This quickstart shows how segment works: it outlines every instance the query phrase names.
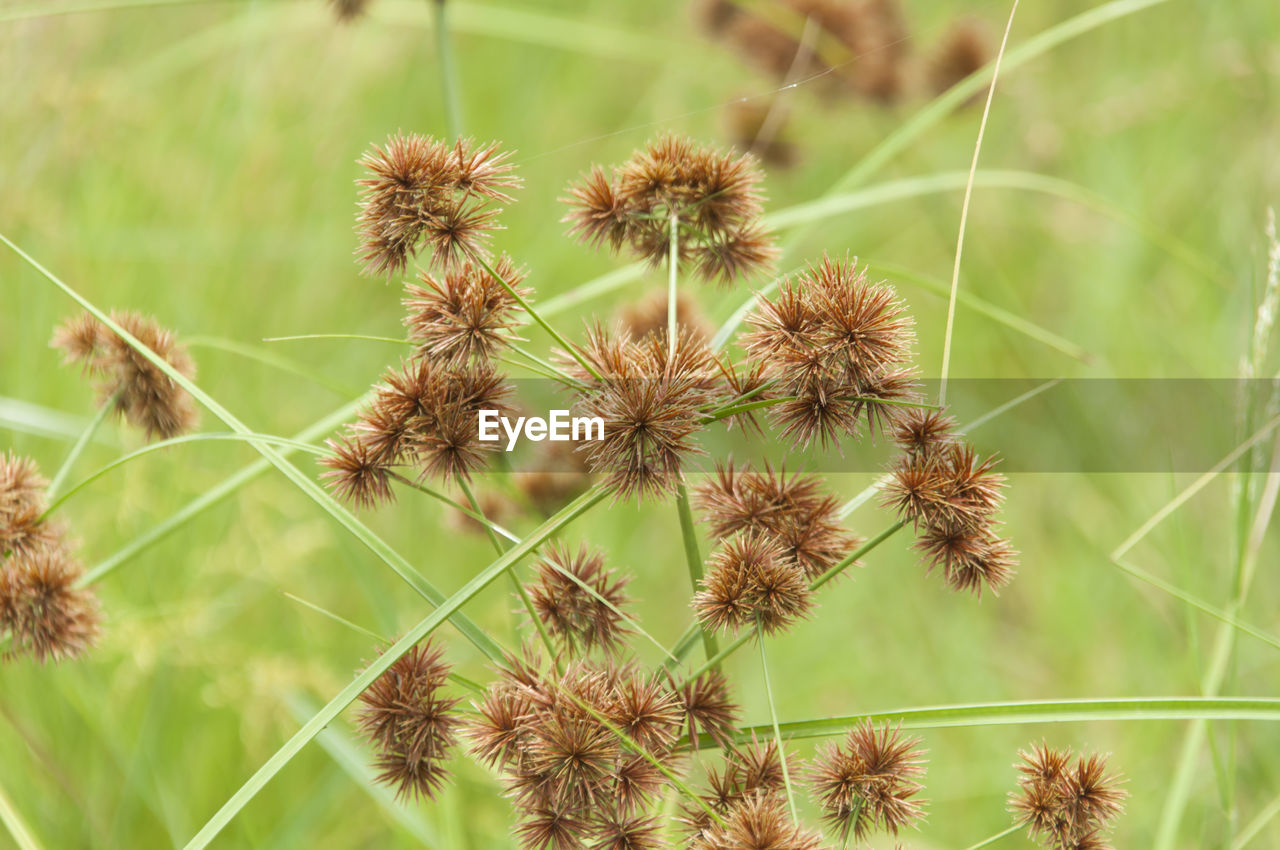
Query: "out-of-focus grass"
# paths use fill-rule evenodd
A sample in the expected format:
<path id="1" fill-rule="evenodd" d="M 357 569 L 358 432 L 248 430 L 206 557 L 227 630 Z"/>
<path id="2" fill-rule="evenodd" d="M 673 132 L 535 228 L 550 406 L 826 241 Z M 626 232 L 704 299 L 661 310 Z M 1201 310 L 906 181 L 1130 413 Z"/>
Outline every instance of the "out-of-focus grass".
<path id="1" fill-rule="evenodd" d="M 375 0 L 371 19 L 339 27 L 321 2 L 276 0 L 4 19 L 29 3 L 0 4 L 0 229 L 100 305 L 146 310 L 183 333 L 258 345 L 260 338 L 320 331 L 395 335 L 401 314 L 397 286 L 360 278 L 352 261 L 355 158 L 394 130 L 445 132 L 426 2 Z M 1170 2 L 1071 42 L 1003 78 L 984 145 L 983 167 L 1033 171 L 1075 182 L 1175 238 L 1220 272 L 1200 275 L 1134 230 L 1067 201 L 1001 190 L 976 192 L 961 278 L 964 289 L 1073 341 L 1095 357 L 1086 365 L 968 311 L 959 313 L 951 374 L 987 377 L 1230 377 L 1236 375 L 1263 267 L 1262 210 L 1280 197 L 1276 93 L 1280 13 L 1265 3 Z M 112 574 L 100 587 L 109 620 L 103 644 L 86 662 L 42 669 L 23 662 L 0 668 L 0 777 L 15 809 L 47 848 L 182 845 L 297 725 L 295 694 L 326 701 L 376 652 L 367 638 L 283 596 L 290 592 L 390 637 L 423 617 L 423 601 L 274 472 Z M 900 534 L 822 596 L 818 615 L 768 647 L 779 718 L 786 720 L 908 706 L 1025 698 L 1195 694 L 1216 623 L 1109 567 L 1107 553 L 1187 482 L 1184 475 L 1021 475 L 1012 480 L 1007 529 L 1025 554 L 1020 577 L 998 600 L 958 598 L 921 573 Z M 457 2 L 457 49 L 469 132 L 515 147 L 525 183 L 498 243 L 527 265 L 542 301 L 618 265 L 563 238 L 557 195 L 588 164 L 614 162 L 662 127 L 722 140 L 727 102 L 772 86 L 692 30 L 684 3 Z M 1015 748 L 1039 737 L 1112 751 L 1134 794 L 1116 842 L 1145 847 L 1156 831 L 1184 724 L 1160 722 L 930 731 L 929 818 L 913 847 L 963 847 L 1003 828 Z M 268 786 L 222 836 L 226 847 L 417 846 L 421 832 L 388 815 L 358 774 L 313 745 Z M 217 348 L 198 347 L 201 385 L 257 431 L 289 435 L 344 402 L 400 353 L 388 343 L 312 341 L 268 344 L 334 386 L 321 386 Z M 188 444 L 125 467 L 65 506 L 85 561 L 97 561 L 255 457 L 245 446 Z M 51 329 L 73 306 L 8 253 L 0 262 L 0 394 L 88 418 L 91 394 L 47 345 Z M 839 216 L 805 232 L 791 260 L 831 250 L 948 279 L 960 196 L 954 191 Z M 673 506 L 615 506 L 574 525 L 569 536 L 599 543 L 636 574 L 637 613 L 651 634 L 670 642 L 686 628 L 683 555 Z M 814 199 L 922 102 L 887 110 L 823 97 L 804 86 L 789 95 L 800 164 L 768 176 L 771 209 Z M 1135 562 L 1216 605 L 1227 600 L 1235 556 L 1230 481 L 1215 482 L 1132 553 Z M 1280 794 L 1279 732 L 1241 723 L 1226 799 L 1205 748 L 1178 846 L 1216 846 Z M 366 521 L 447 592 L 492 560 L 487 541 L 442 530 L 438 504 L 409 496 Z M 460 758 L 456 785 L 414 814 L 449 848 L 507 846 L 508 809 L 491 777 Z M 967 109 L 928 132 L 873 180 L 897 179 L 967 168 L 978 116 Z M 1272 648 L 1241 637 L 1230 692 L 1274 696 L 1280 668 Z M 924 374 L 937 374 L 946 303 L 903 280 L 899 284 L 917 317 Z M 1280 632 L 1275 540 L 1268 540 L 1244 620 Z M 495 585 L 466 610 L 508 645 L 517 619 L 507 588 Z M 769 720 L 757 657 L 744 651 L 728 666 L 754 725 Z M 908 14 L 922 52 L 956 11 L 954 3 L 912 2 Z M 1063 2 L 1023 5 L 1013 43 L 1080 10 Z M 71 442 L 7 432 L 3 440 L 55 470 Z M 562 328 L 661 285 L 654 275 L 562 318 Z M 486 677 L 479 653 L 446 630 L 451 657 L 470 678 Z M 724 319 L 746 294 L 698 291 L 712 316 Z M 115 457 L 119 448 L 91 445 L 71 481 Z M 871 503 L 849 520 L 866 535 L 891 521 Z M 965 7 L 998 27 L 1008 7 L 985 1 Z M 1259 848 L 1280 842 L 1276 823 L 1254 839 Z M 106 436 L 131 449 L 138 437 L 109 427 Z M 836 483 L 851 495 L 870 478 L 852 475 Z M 1211 731 L 1220 754 L 1228 741 L 1225 725 Z"/>

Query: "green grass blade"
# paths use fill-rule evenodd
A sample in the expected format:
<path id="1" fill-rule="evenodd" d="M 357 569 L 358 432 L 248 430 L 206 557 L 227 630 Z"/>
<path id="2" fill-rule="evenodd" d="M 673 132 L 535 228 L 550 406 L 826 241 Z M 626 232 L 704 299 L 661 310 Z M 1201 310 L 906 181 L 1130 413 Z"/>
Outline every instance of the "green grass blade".
<path id="1" fill-rule="evenodd" d="M 1277 797 L 1271 804 L 1264 809 L 1247 824 L 1231 842 L 1229 850 L 1243 850 L 1280 812 L 1280 797 Z"/>
<path id="2" fill-rule="evenodd" d="M 63 441 L 75 441 L 85 432 L 91 419 L 63 412 L 18 399 L 0 396 L 0 426 L 12 431 Z M 106 446 L 118 446 L 118 441 L 96 430 L 90 439 L 94 444 Z"/>
<path id="3" fill-rule="evenodd" d="M 967 850 L 980 850 L 993 844 L 1018 831 L 1023 828 L 1021 824 L 1016 824 L 990 837 L 970 846 Z"/>
<path id="4" fill-rule="evenodd" d="M 798 821 L 798 817 L 783 737 L 777 715 L 772 685 L 768 666 L 766 649 L 761 627 L 757 616 L 755 634 L 759 648 L 761 667 L 772 730 L 772 736 L 778 751 L 788 805 L 793 821 Z"/>
<path id="5" fill-rule="evenodd" d="M 698 593 L 701 589 L 700 585 L 703 577 L 703 562 L 699 550 L 697 536 L 687 488 L 682 482 L 677 489 L 677 508 L 686 563 L 693 593 Z M 718 640 L 711 631 L 694 623 L 700 634 L 708 661 L 719 654 Z M 678 660 L 678 655 L 668 652 L 669 659 Z"/>
<path id="6" fill-rule="evenodd" d="M 2 785 L 0 785 L 0 821 L 14 840 L 19 850 L 41 850 L 41 846 L 19 814 L 8 797 Z"/>
<path id="7" fill-rule="evenodd" d="M 420 595 L 434 605 L 440 605 L 445 599 L 444 595 L 422 576 L 397 552 L 324 491 L 314 480 L 291 463 L 270 444 L 256 439 L 247 426 L 207 393 L 117 323 L 109 316 L 8 239 L 3 233 L 0 239 L 50 282 L 74 300 L 199 402 L 234 431 L 247 437 L 247 442 L 310 498 L 368 548 Z M 461 618 L 455 625 L 468 639 L 493 660 L 501 659 L 501 650 L 485 633 L 469 620 Z"/>
<path id="8" fill-rule="evenodd" d="M 46 498 L 53 500 L 69 475 L 72 468 L 114 407 L 117 396 L 113 395 L 101 404 L 95 414 L 75 442 L 71 450 L 51 480 L 46 490 Z"/>
<path id="9" fill-rule="evenodd" d="M 262 788 L 313 739 L 400 657 L 455 614 L 466 603 L 562 527 L 575 519 L 605 497 L 606 491 L 598 484 L 564 508 L 469 581 L 375 660 L 321 710 L 314 715 L 237 791 L 186 846 L 186 850 L 195 850 L 206 847 Z"/>
<path id="10" fill-rule="evenodd" d="M 273 435 L 228 433 L 213 432 L 180 436 L 152 443 L 118 458 L 102 467 L 53 500 L 45 511 L 45 515 L 50 514 L 78 492 L 114 470 L 136 459 L 174 446 L 192 443 L 234 441 L 242 442 L 255 441 L 319 455 L 325 452 L 320 447 Z"/>
<path id="11" fill-rule="evenodd" d="M 326 389 L 343 398 L 348 398 L 359 393 L 357 389 L 343 386 L 291 359 L 276 352 L 228 338 L 204 335 L 183 338 L 186 345 L 195 348 L 199 347 L 223 351 L 299 377 Z"/>
<path id="12" fill-rule="evenodd" d="M 901 722 L 903 729 L 928 729 L 1056 723 L 1115 721 L 1126 722 L 1226 719 L 1280 722 L 1280 699 L 1245 697 L 1143 697 L 1137 698 L 1079 699 L 999 702 L 902 709 L 780 723 L 780 730 L 791 739 L 821 738 L 840 735 L 864 720 Z M 734 738 L 740 742 L 750 741 L 751 737 L 771 734 L 771 724 L 741 728 Z M 707 735 L 699 741 L 714 747 L 714 742 Z"/>
<path id="13" fill-rule="evenodd" d="M 86 584 L 100 580 L 144 550 L 180 528 L 208 509 L 219 503 L 272 468 L 266 460 L 261 459 L 251 463 L 202 494 L 160 523 L 136 537 L 123 547 L 90 569 L 79 583 Z M 322 437 L 349 420 L 368 400 L 367 396 L 344 405 L 294 436 L 294 442 L 305 443 Z M 284 453 L 289 454 L 290 450 L 285 448 Z"/>

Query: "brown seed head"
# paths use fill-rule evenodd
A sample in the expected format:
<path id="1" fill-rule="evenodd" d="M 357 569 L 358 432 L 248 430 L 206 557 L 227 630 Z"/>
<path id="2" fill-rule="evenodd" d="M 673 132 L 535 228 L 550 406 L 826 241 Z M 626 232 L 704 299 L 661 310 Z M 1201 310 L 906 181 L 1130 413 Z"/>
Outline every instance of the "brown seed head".
<path id="1" fill-rule="evenodd" d="M 626 246 L 635 255 L 657 266 L 669 258 L 671 218 L 677 220 L 677 245 L 680 262 L 692 261 L 702 278 L 730 283 L 768 267 L 776 255 L 771 238 L 761 229 L 761 177 L 753 157 L 702 147 L 683 137 L 667 134 L 656 139 L 609 174 L 597 166 L 571 187 L 564 201 L 572 208 L 564 220 L 570 224 L 570 233 L 594 248 L 607 244 L 615 252 Z"/>
<path id="2" fill-rule="evenodd" d="M 845 841 L 851 835 L 860 842 L 873 832 L 882 829 L 894 834 L 920 820 L 924 814 L 920 801 L 914 798 L 923 787 L 916 778 L 924 774 L 924 751 L 917 748 L 918 739 L 901 737 L 900 730 L 887 724 L 877 727 L 867 720 L 849 732 L 843 746 L 829 745 L 820 752 L 813 764 L 808 783 L 824 813 L 824 818 Z"/>
<path id="3" fill-rule="evenodd" d="M 28 552 L 17 553 L 0 563 L 0 632 L 8 631 L 12 638 L 11 655 L 29 655 L 40 663 L 77 658 L 92 646 L 99 632 L 100 616 L 98 605 L 91 591 L 75 586 L 82 573 L 80 566 L 69 558 L 61 546 L 51 545 Z"/>
<path id="4" fill-rule="evenodd" d="M 474 360 L 488 360 L 510 343 L 520 322 L 516 318 L 517 302 L 499 280 L 482 267 L 465 261 L 438 277 L 423 271 L 419 277 L 424 286 L 407 285 L 404 306 L 409 310 L 404 322 L 409 329 L 409 338 L 417 344 L 419 356 L 458 365 Z M 519 287 L 524 275 L 505 254 L 494 265 L 494 272 L 524 296 L 530 291 Z"/>
<path id="5" fill-rule="evenodd" d="M 1105 835 L 1114 819 L 1121 813 L 1127 793 L 1119 788 L 1120 777 L 1106 773 L 1106 757 L 1095 754 L 1080 757 L 1072 767 L 1073 755 L 1070 750 L 1055 750 L 1042 743 L 1020 753 L 1018 790 L 1011 795 L 1010 808 L 1018 822 L 1027 827 L 1030 835 L 1049 850 L 1064 850 L 1068 848 L 1106 848 Z"/>
<path id="6" fill-rule="evenodd" d="M 86 313 L 63 324 L 55 333 L 52 344 L 65 352 L 67 362 L 79 361 L 87 373 L 96 377 L 98 393 L 103 402 L 111 398 L 114 410 L 131 424 L 144 430 L 148 438 L 170 438 L 195 428 L 198 418 L 190 396 L 167 375 L 103 323 Z M 179 344 L 173 333 L 138 313 L 112 311 L 110 318 L 186 378 L 194 378 L 195 366 L 185 346 Z"/>
<path id="7" fill-rule="evenodd" d="M 527 588 L 535 610 L 550 634 L 562 640 L 570 653 L 600 648 L 612 653 L 619 652 L 623 647 L 623 640 L 630 630 L 625 624 L 619 611 L 631 601 L 624 589 L 630 578 L 605 568 L 603 555 L 582 545 L 575 553 L 558 544 L 553 544 L 537 567 L 537 581 Z"/>

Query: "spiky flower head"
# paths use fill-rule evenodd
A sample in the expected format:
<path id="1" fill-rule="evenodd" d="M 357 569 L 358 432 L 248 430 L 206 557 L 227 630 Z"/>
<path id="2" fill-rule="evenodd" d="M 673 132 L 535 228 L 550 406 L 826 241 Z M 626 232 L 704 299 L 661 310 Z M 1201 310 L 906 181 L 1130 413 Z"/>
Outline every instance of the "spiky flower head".
<path id="1" fill-rule="evenodd" d="M 413 467 L 416 477 L 442 479 L 467 478 L 483 467 L 498 444 L 479 440 L 478 417 L 481 409 L 509 410 L 506 400 L 512 387 L 488 362 L 479 361 L 453 366 L 420 357 L 402 363 L 398 369 L 390 369 L 375 388 L 373 401 L 338 441 L 329 440 L 330 453 L 320 461 L 331 470 L 322 476 L 330 488 L 343 499 L 365 508 L 392 499 L 389 481 L 398 466 Z"/>
<path id="2" fill-rule="evenodd" d="M 519 286 L 525 274 L 504 253 L 495 263 L 493 269 L 497 277 L 481 266 L 466 261 L 438 276 L 425 271 L 419 276 L 423 286 L 407 285 L 404 305 L 409 312 L 403 323 L 409 328 L 409 339 L 418 345 L 418 356 L 460 365 L 473 360 L 489 360 L 512 342 L 515 328 L 520 324 L 515 315 L 519 304 L 503 282 L 525 295 L 529 292 Z"/>
<path id="3" fill-rule="evenodd" d="M 923 816 L 921 801 L 914 798 L 923 787 L 917 779 L 924 774 L 924 751 L 918 748 L 919 739 L 902 737 L 899 729 L 886 723 L 878 727 L 866 719 L 848 733 L 843 746 L 829 745 L 818 754 L 811 768 L 809 785 L 824 814 L 824 819 L 845 841 L 851 836 L 860 841 L 879 829 L 896 835 L 902 829 L 918 822 Z"/>
<path id="4" fill-rule="evenodd" d="M 748 465 L 739 468 L 731 461 L 716 466 L 716 474 L 695 488 L 694 500 L 710 527 L 713 536 L 721 540 L 740 533 L 757 534 L 778 544 L 784 559 L 797 565 L 809 580 L 818 577 L 847 556 L 859 542 L 858 538 L 842 527 L 839 520 L 839 502 L 817 476 L 776 470 L 768 465 L 760 472 Z"/>
<path id="5" fill-rule="evenodd" d="M 81 566 L 69 557 L 61 546 L 47 546 L 28 552 L 18 553 L 0 563 L 0 632 L 8 632 L 12 639 L 11 654 L 31 656 L 40 663 L 76 658 L 92 646 L 99 632 L 100 624 L 99 608 L 91 592 L 76 585 L 82 574 Z"/>
<path id="6" fill-rule="evenodd" d="M 691 264 L 703 279 L 731 283 L 769 267 L 777 251 L 761 223 L 761 177 L 754 158 L 699 145 L 686 138 L 668 134 L 657 138 L 609 173 L 597 166 L 571 187 L 565 201 L 572 209 L 564 220 L 570 224 L 570 232 L 592 247 L 608 246 L 613 251 L 624 249 L 656 266 L 670 259 L 672 219 L 675 223 L 678 261 Z"/>
<path id="7" fill-rule="evenodd" d="M 513 200 L 506 191 L 520 186 L 507 152 L 500 152 L 496 143 L 480 144 L 471 139 L 459 139 L 453 144 L 422 135 L 396 133 L 382 147 L 375 146 L 360 160 L 368 175 L 356 182 L 361 188 L 361 201 L 357 224 L 361 244 L 358 253 L 368 275 L 401 274 L 426 245 L 431 249 L 429 264 L 434 269 L 454 269 L 466 261 L 488 256 L 487 243 L 502 205 Z"/>
<path id="8" fill-rule="evenodd" d="M 630 601 L 624 589 L 630 579 L 606 568 L 603 555 L 582 545 L 576 552 L 554 543 L 537 566 L 537 580 L 527 588 L 536 613 L 551 635 L 562 640 L 570 652 L 599 648 L 617 653 L 629 631 L 620 612 Z"/>
<path id="9" fill-rule="evenodd" d="M 0 456 L 0 562 L 9 555 L 16 557 L 29 554 L 56 544 L 60 536 L 59 527 L 43 518 L 47 505 L 45 493 L 48 483 L 40 474 L 36 462 L 10 451 Z"/>
<path id="10" fill-rule="evenodd" d="M 699 621 L 711 631 L 736 631 L 757 626 L 768 634 L 786 628 L 809 612 L 813 605 L 811 591 L 802 569 L 785 559 L 782 549 L 774 539 L 758 534 L 739 534 L 725 540 L 709 557 L 706 573 L 692 602 Z"/>
<path id="11" fill-rule="evenodd" d="M 1048 850 L 1106 849 L 1105 835 L 1110 829 L 1113 821 L 1122 811 L 1127 792 L 1120 788 L 1121 777 L 1106 771 L 1106 757 L 1097 754 L 1083 755 L 1077 759 L 1069 749 L 1053 749 L 1042 743 L 1020 752 L 1018 790 L 1011 794 L 1010 807 L 1018 823 L 1027 827 L 1030 836 Z"/>
<path id="12" fill-rule="evenodd" d="M 625 335 L 596 328 L 589 336 L 584 356 L 601 377 L 597 379 L 581 369 L 581 385 L 574 406 L 574 414 L 603 421 L 603 438 L 587 443 L 584 448 L 592 472 L 601 474 L 618 499 L 672 494 L 682 481 L 686 458 L 701 451 L 694 438 L 708 424 L 704 410 L 711 401 L 717 373 L 716 360 L 705 344 L 697 341 L 686 331 L 671 353 L 664 334 L 651 334 L 638 342 Z"/>
<path id="13" fill-rule="evenodd" d="M 694 838 L 689 847 L 699 850 L 797 850 L 819 850 L 824 846 L 820 834 L 796 823 L 790 815 L 786 801 L 777 795 L 757 792 L 744 797 L 729 808 L 722 823 L 714 823 Z"/>
<path id="14" fill-rule="evenodd" d="M 177 383 L 120 336 L 89 313 L 65 321 L 55 332 L 51 345 L 64 350 L 66 363 L 79 362 L 87 373 L 95 378 L 98 394 L 103 402 L 110 401 L 114 410 L 133 426 L 143 429 L 148 438 L 170 438 L 195 428 L 198 417 L 191 398 Z M 112 311 L 109 318 L 189 380 L 195 376 L 195 365 L 186 348 L 178 342 L 174 333 L 139 313 Z"/>
<path id="15" fill-rule="evenodd" d="M 742 344 L 785 400 L 769 409 L 775 424 L 801 448 L 816 439 L 825 446 L 855 435 L 862 418 L 873 428 L 886 426 L 917 400 L 912 369 L 907 366 L 913 335 L 906 309 L 889 285 L 867 281 L 866 269 L 858 269 L 855 261 L 836 261 L 828 257 L 796 277 L 782 281 L 774 298 L 759 297 L 757 310 L 747 319 L 751 330 L 742 336 Z"/>
<path id="16" fill-rule="evenodd" d="M 685 711 L 688 734 L 691 744 L 696 750 L 699 746 L 701 735 L 706 734 L 719 746 L 728 748 L 732 743 L 740 708 L 731 698 L 727 680 L 719 671 L 709 670 L 689 680 L 680 688 L 680 697 Z"/>
<path id="17" fill-rule="evenodd" d="M 454 710 L 458 700 L 442 694 L 451 667 L 443 661 L 443 651 L 428 643 L 415 646 L 398 659 L 361 694 L 358 725 L 378 751 L 376 765 L 380 772 L 378 780 L 396 788 L 397 796 L 433 798 L 449 773 L 443 766 L 455 743 L 459 720 Z"/>

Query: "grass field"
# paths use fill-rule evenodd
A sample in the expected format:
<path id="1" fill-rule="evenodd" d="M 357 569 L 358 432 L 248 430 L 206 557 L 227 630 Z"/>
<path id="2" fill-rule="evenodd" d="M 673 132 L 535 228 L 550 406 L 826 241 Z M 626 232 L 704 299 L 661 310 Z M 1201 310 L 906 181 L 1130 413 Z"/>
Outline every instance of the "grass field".
<path id="1" fill-rule="evenodd" d="M 395 131 L 449 133 L 428 1 L 373 0 L 367 17 L 342 26 L 320 0 L 81 4 L 70 0 L 0 0 L 0 232 L 98 306 L 146 311 L 190 342 L 201 387 L 257 432 L 291 436 L 355 399 L 400 352 L 394 344 L 356 340 L 262 341 L 287 334 L 402 334 L 399 285 L 359 276 L 352 227 L 360 153 Z M 1040 329 L 1031 333 L 959 304 L 950 368 L 957 379 L 1238 378 L 1267 276 L 1266 208 L 1280 199 L 1280 8 L 1261 0 L 1123 0 L 1099 5 L 1052 0 L 1019 7 L 985 134 L 959 278 L 960 291 Z M 390 639 L 422 620 L 431 607 L 287 479 L 270 470 L 113 569 L 98 585 L 107 620 L 100 646 L 75 664 L 3 663 L 0 675 L 0 847 L 183 847 L 262 763 L 376 654 L 371 638 L 296 601 L 288 593 Z M 1266 469 L 1277 449 L 1270 435 L 1146 534 L 1122 559 L 1167 584 L 1163 589 L 1123 572 L 1110 553 L 1208 469 L 1017 473 L 1011 476 L 1004 529 L 1023 553 L 1018 578 L 997 598 L 956 595 L 918 566 L 906 533 L 888 540 L 853 578 L 825 589 L 817 615 L 769 644 L 778 716 L 784 721 L 921 707 L 1031 700 L 1280 695 L 1278 648 L 1187 603 L 1188 595 L 1268 636 L 1280 635 L 1280 541 L 1268 528 L 1267 476 L 1239 476 L 1241 463 Z M 585 0 L 449 1 L 466 133 L 513 148 L 524 184 L 496 242 L 527 266 L 540 303 L 623 266 L 566 238 L 558 196 L 590 164 L 618 162 L 662 129 L 726 144 L 729 103 L 747 95 L 769 103 L 778 84 L 699 32 L 686 3 Z M 1074 719 L 926 727 L 928 822 L 902 839 L 912 848 L 966 848 L 1006 828 L 1017 748 L 1038 740 L 1110 752 L 1131 796 L 1114 841 L 1127 848 L 1280 848 L 1280 706 L 1266 720 Z M 922 375 L 939 376 L 963 188 L 982 114 L 981 104 L 939 114 L 922 93 L 889 107 L 823 95 L 816 82 L 784 92 L 797 164 L 768 171 L 768 212 L 783 212 L 825 196 L 870 190 L 855 209 L 828 212 L 783 233 L 785 271 L 825 252 L 856 255 L 900 289 L 916 319 Z M 439 801 L 404 805 L 374 783 L 348 712 L 286 766 L 223 830 L 216 847 L 509 848 L 510 811 L 494 777 L 464 758 Z M 95 411 L 89 385 L 48 346 L 53 327 L 79 308 L 14 253 L 0 249 L 0 445 L 34 457 L 51 476 Z M 172 447 L 112 471 L 61 507 L 90 569 L 258 458 L 245 444 L 213 441 Z M 673 506 L 626 503 L 588 513 L 568 534 L 598 543 L 635 576 L 636 616 L 667 646 L 688 626 L 688 580 Z M 485 537 L 453 531 L 438 503 L 411 495 L 361 518 L 447 596 L 493 560 Z M 1003 31 L 1007 3 L 912 0 L 905 6 L 916 49 L 923 52 L 960 11 Z M 659 269 L 556 315 L 566 332 L 666 284 Z M 464 610 L 501 644 L 516 644 L 512 593 L 495 583 Z M 726 666 L 752 725 L 770 722 L 756 652 L 741 652 Z M 108 422 L 73 469 L 72 483 L 143 442 L 136 431 Z M 690 288 L 717 325 L 750 296 L 747 289 Z M 486 658 L 445 627 L 449 657 L 465 677 L 487 680 Z M 1267 422 L 1266 397 L 1251 420 L 1229 405 L 1195 414 L 1227 423 L 1239 442 Z M 848 518 L 867 537 L 894 520 L 871 500 Z M 876 477 L 871 473 L 833 476 L 838 491 L 852 497 Z M 1093 409 L 1076 417 L 1140 417 L 1144 411 Z M 1073 31 L 1055 27 L 1093 9 L 1106 10 Z M 546 354 L 551 340 L 529 326 L 530 349 Z M 1274 376 L 1280 356 L 1267 356 L 1257 375 Z M 996 846 L 1032 847 L 1020 832 Z M 206 411 L 203 430 L 228 430 Z"/>

